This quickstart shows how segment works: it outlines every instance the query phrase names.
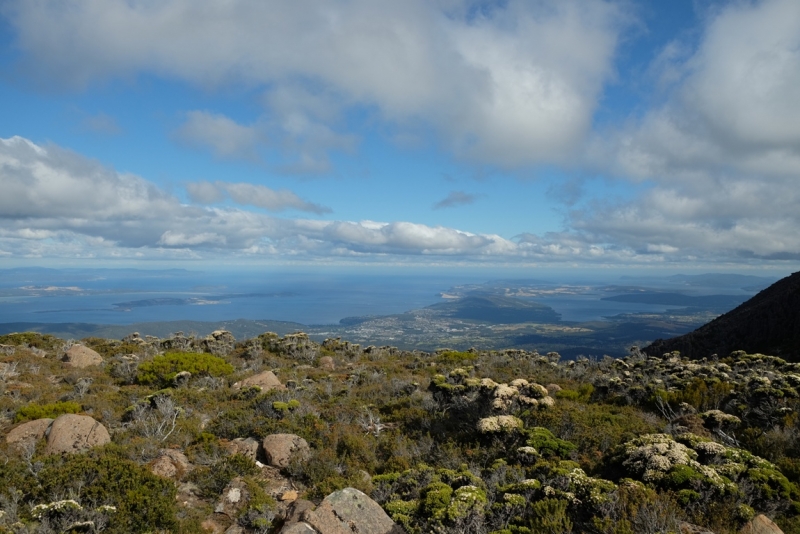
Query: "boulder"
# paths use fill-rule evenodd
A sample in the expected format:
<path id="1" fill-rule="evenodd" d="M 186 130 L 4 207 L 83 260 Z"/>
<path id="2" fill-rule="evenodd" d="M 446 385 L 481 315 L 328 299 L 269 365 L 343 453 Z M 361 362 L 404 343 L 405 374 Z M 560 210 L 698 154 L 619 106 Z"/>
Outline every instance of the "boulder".
<path id="1" fill-rule="evenodd" d="M 268 391 L 274 389 L 286 389 L 284 385 L 283 385 L 272 371 L 264 371 L 241 381 L 234 383 L 232 387 L 236 390 L 248 387 L 257 387 L 264 391 Z"/>
<path id="2" fill-rule="evenodd" d="M 304 522 L 299 522 L 286 525 L 280 530 L 280 534 L 320 534 L 315 530 L 311 526 Z"/>
<path id="3" fill-rule="evenodd" d="M 740 534 L 783 534 L 783 532 L 777 525 L 764 515 L 760 514 L 744 525 L 740 531 Z"/>
<path id="4" fill-rule="evenodd" d="M 307 442 L 302 437 L 292 434 L 273 434 L 265 437 L 262 442 L 263 447 L 267 464 L 274 467 L 281 468 L 287 467 L 293 455 L 297 456 L 304 459 L 310 455 L 310 448 Z"/>
<path id="5" fill-rule="evenodd" d="M 316 509 L 305 513 L 302 520 L 312 527 L 320 534 L 351 534 L 355 532 L 361 532 L 373 534 L 404 534 L 404 530 L 390 519 L 381 506 L 362 492 L 354 488 L 346 488 L 328 495 Z"/>
<path id="6" fill-rule="evenodd" d="M 7 435 L 5 439 L 8 444 L 18 448 L 23 448 L 30 444 L 34 444 L 39 440 L 44 438 L 47 431 L 54 419 L 45 418 L 27 422 L 20 425 L 11 430 Z"/>
<path id="7" fill-rule="evenodd" d="M 561 386 L 558 385 L 558 384 L 552 383 L 545 386 L 549 396 L 553 396 L 558 392 L 562 390 Z"/>
<path id="8" fill-rule="evenodd" d="M 84 368 L 95 365 L 99 365 L 103 362 L 103 358 L 97 352 L 92 349 L 82 345 L 78 344 L 71 346 L 66 352 L 62 358 L 62 360 L 68 367 L 79 368 Z"/>
<path id="9" fill-rule="evenodd" d="M 55 419 L 51 424 L 45 450 L 45 454 L 59 454 L 80 452 L 96 446 L 100 446 L 110 442 L 110 436 L 106 428 L 100 423 L 89 416 L 70 414 L 64 414 Z"/>
<path id="10" fill-rule="evenodd" d="M 192 470 L 192 466 L 183 452 L 173 449 L 161 449 L 159 457 L 150 464 L 150 470 L 155 474 L 167 478 L 179 478 L 185 473 Z"/>
<path id="11" fill-rule="evenodd" d="M 255 462 L 258 460 L 259 445 L 258 441 L 253 438 L 237 438 L 228 442 L 223 445 L 227 452 L 232 455 L 237 454 L 248 457 Z"/>

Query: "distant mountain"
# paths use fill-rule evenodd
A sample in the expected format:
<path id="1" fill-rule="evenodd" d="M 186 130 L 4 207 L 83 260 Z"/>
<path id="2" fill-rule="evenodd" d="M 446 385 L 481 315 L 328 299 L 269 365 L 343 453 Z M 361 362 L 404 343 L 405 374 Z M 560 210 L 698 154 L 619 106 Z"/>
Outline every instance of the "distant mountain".
<path id="1" fill-rule="evenodd" d="M 650 355 L 658 355 L 676 350 L 686 357 L 698 359 L 715 353 L 722 356 L 736 350 L 780 356 L 792 361 L 800 361 L 800 271 L 775 283 L 738 307 L 694 331 L 682 336 L 666 340 L 657 340 L 643 350 Z"/>
<path id="2" fill-rule="evenodd" d="M 485 295 L 487 296 L 470 296 L 432 305 L 425 308 L 447 317 L 470 320 L 481 321 L 494 324 L 507 324 L 531 322 L 548 323 L 560 321 L 560 315 L 550 307 L 542 304 L 508 297 Z"/>

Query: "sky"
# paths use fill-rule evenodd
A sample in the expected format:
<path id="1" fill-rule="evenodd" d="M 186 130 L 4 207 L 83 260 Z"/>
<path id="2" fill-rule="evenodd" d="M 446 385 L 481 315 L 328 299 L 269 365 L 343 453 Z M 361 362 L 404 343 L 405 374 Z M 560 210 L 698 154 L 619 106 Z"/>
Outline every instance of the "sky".
<path id="1" fill-rule="evenodd" d="M 727 1 L 545 0 L 385 0 L 0 0 L 0 265 L 221 265 L 228 264 L 571 267 L 633 267 L 797 270 L 800 253 L 800 8 L 798 0 Z"/>

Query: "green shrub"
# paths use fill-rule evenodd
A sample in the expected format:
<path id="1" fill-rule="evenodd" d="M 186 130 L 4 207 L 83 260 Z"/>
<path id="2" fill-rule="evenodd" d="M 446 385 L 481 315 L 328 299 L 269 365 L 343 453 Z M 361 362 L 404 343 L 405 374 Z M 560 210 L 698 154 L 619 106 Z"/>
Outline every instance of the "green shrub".
<path id="1" fill-rule="evenodd" d="M 556 437 L 546 428 L 542 427 L 534 427 L 528 431 L 529 437 L 526 444 L 535 448 L 540 455 L 547 457 L 556 456 L 565 459 L 577 448 L 573 443 Z"/>
<path id="2" fill-rule="evenodd" d="M 155 385 L 162 387 L 168 386 L 179 372 L 187 371 L 195 375 L 218 377 L 232 373 L 235 369 L 223 359 L 219 357 L 203 353 L 169 353 L 154 357 L 152 361 L 146 362 L 139 365 L 137 379 L 140 384 Z"/>
<path id="3" fill-rule="evenodd" d="M 189 478 L 199 486 L 201 495 L 207 498 L 216 498 L 225 488 L 233 478 L 255 475 L 259 471 L 254 461 L 249 458 L 242 455 L 233 455 L 222 458 L 212 465 L 200 467 L 194 470 Z"/>
<path id="4" fill-rule="evenodd" d="M 447 351 L 440 354 L 437 359 L 440 363 L 460 365 L 469 365 L 478 359 L 478 354 L 471 352 L 467 352 Z"/>
<path id="5" fill-rule="evenodd" d="M 43 334 L 36 332 L 25 332 L 23 333 L 13 333 L 4 335 L 0 335 L 0 344 L 18 346 L 30 346 L 45 350 L 51 351 L 62 345 L 63 341 L 49 334 Z"/>
<path id="6" fill-rule="evenodd" d="M 54 419 L 59 416 L 65 414 L 75 414 L 82 411 L 81 405 L 75 402 L 68 401 L 58 402 L 43 405 L 33 404 L 21 407 L 16 413 L 14 421 L 18 423 L 21 422 L 47 418 Z"/>
<path id="7" fill-rule="evenodd" d="M 156 476 L 144 467 L 123 458 L 117 446 L 111 445 L 101 449 L 95 449 L 86 454 L 71 455 L 64 458 L 57 456 L 48 456 L 38 477 L 40 485 L 37 497 L 39 503 L 49 502 L 51 496 L 66 494 L 76 490 L 81 501 L 98 505 L 108 504 L 116 507 L 118 511 L 110 516 L 110 523 L 107 532 L 118 533 L 152 532 L 156 530 L 174 530 L 176 523 L 175 485 L 172 481 Z"/>

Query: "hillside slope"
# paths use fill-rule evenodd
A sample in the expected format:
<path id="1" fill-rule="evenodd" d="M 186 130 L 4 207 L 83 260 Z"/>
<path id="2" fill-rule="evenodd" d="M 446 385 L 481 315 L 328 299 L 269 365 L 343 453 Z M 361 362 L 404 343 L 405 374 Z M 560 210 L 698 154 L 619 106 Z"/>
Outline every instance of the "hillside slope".
<path id="1" fill-rule="evenodd" d="M 666 340 L 657 340 L 643 350 L 650 355 L 660 355 L 666 352 L 680 351 L 682 355 L 691 358 L 699 358 L 706 357 L 714 353 L 724 356 L 734 350 L 744 350 L 750 353 L 760 353 L 776 355 L 792 361 L 800 361 L 800 271 L 780 280 L 736 308 L 694 331 L 679 337 Z"/>

